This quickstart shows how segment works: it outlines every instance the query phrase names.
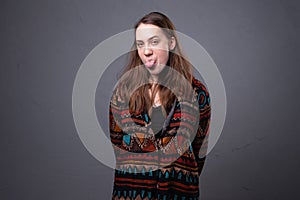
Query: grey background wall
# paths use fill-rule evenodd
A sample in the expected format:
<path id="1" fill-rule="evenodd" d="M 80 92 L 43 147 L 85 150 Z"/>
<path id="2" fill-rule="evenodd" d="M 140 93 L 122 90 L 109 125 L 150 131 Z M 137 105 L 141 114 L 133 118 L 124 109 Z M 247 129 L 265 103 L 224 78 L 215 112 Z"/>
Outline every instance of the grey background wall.
<path id="1" fill-rule="evenodd" d="M 136 0 L 112 1 L 30 1 L 1 0 L 0 4 L 1 28 L 1 52 L 0 85 L 1 89 L 0 180 L 0 199 L 10 200 L 21 199 L 56 199 L 60 200 L 77 199 L 111 199 L 113 170 L 97 161 L 83 146 L 76 131 L 72 115 L 72 88 L 77 71 L 82 61 L 95 46 L 108 37 L 131 28 L 138 18 L 151 11 L 162 11 L 171 18 L 178 30 L 197 40 L 209 53 L 217 65 L 223 77 L 227 93 L 228 109 L 225 125 L 220 139 L 209 155 L 201 179 L 201 198 L 206 200 L 241 199 L 245 200 L 280 199 L 297 199 L 299 184 L 299 115 L 300 107 L 299 82 L 300 5 L 298 0 L 236 0 L 218 1 L 214 0 L 188 1 L 140 1 Z M 100 113 L 106 108 L 104 91 L 99 88 L 105 88 L 105 80 L 100 80 L 97 92 L 96 106 Z M 106 115 L 98 114 L 99 120 L 105 125 Z M 111 67 L 113 73 L 117 68 Z M 115 65 L 122 62 L 115 61 Z"/>

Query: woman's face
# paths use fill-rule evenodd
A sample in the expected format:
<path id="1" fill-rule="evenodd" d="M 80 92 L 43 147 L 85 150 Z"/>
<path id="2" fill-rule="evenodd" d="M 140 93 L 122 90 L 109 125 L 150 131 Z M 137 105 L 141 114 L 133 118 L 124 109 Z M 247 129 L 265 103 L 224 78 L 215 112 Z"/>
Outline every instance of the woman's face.
<path id="1" fill-rule="evenodd" d="M 151 74 L 153 79 L 156 80 L 159 74 L 165 67 L 168 61 L 169 57 L 169 50 L 174 49 L 175 45 L 175 41 L 174 36 L 169 40 L 166 36 L 161 28 L 155 25 L 149 24 L 142 24 L 137 27 L 136 32 L 136 43 L 139 56 L 146 68 Z"/>

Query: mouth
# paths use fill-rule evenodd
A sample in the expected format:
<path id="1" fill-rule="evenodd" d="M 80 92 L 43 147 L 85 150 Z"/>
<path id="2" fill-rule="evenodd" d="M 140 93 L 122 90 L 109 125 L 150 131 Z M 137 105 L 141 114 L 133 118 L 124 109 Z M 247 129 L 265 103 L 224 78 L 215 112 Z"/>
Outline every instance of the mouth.
<path id="1" fill-rule="evenodd" d="M 153 67 L 156 63 L 156 61 L 154 60 L 148 60 L 144 63 L 147 68 L 149 68 Z"/>

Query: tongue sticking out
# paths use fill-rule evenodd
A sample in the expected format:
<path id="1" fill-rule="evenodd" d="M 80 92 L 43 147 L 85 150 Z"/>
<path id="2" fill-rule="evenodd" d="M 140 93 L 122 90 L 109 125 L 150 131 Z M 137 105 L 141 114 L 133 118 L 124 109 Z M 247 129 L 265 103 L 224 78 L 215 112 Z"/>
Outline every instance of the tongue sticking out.
<path id="1" fill-rule="evenodd" d="M 151 61 L 146 61 L 145 66 L 150 68 L 151 67 L 155 64 L 155 61 L 153 60 L 149 60 Z"/>

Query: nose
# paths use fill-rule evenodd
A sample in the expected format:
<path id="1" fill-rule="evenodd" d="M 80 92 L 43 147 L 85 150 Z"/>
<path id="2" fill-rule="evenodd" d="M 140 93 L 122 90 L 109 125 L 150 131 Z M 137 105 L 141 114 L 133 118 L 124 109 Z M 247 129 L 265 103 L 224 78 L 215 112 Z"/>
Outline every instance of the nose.
<path id="1" fill-rule="evenodd" d="M 147 47 L 145 47 L 144 50 L 144 55 L 147 56 L 153 55 L 152 54 L 153 52 L 151 48 Z"/>

